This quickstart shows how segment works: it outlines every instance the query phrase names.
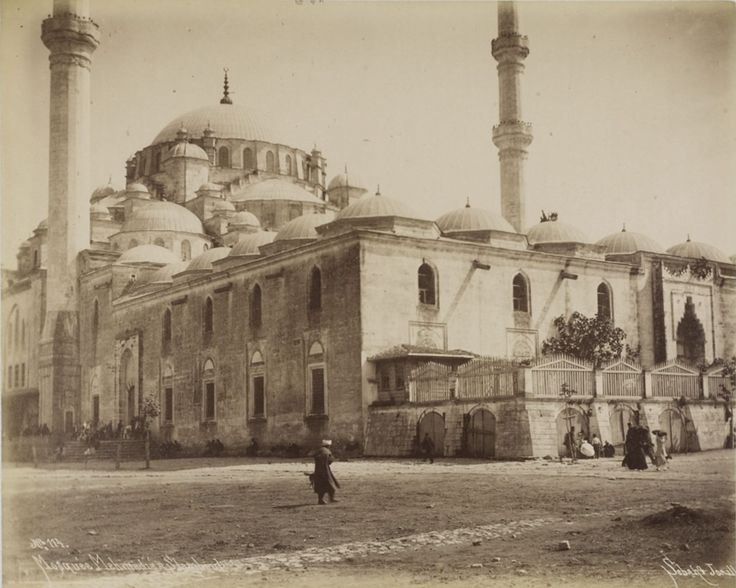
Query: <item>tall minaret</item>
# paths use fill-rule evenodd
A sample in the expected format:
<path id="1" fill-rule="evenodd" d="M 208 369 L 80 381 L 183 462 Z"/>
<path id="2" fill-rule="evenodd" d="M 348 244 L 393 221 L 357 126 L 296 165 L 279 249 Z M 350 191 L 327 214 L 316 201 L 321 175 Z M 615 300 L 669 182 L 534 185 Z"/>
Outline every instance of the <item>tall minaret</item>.
<path id="1" fill-rule="evenodd" d="M 50 51 L 50 114 L 47 281 L 46 285 L 47 309 L 40 349 L 40 404 L 39 422 L 49 424 L 56 433 L 63 427 L 63 413 L 69 409 L 77 419 L 80 412 L 71 398 L 79 396 L 78 320 L 79 306 L 77 291 L 77 254 L 90 246 L 89 202 L 90 140 L 90 78 L 91 56 L 99 43 L 99 28 L 89 17 L 89 0 L 53 0 L 53 16 L 43 21 L 41 39 Z"/>
<path id="2" fill-rule="evenodd" d="M 519 232 L 524 233 L 525 227 L 524 163 L 527 156 L 527 149 L 532 141 L 532 129 L 531 124 L 523 122 L 521 103 L 521 79 L 524 69 L 524 60 L 529 53 L 527 38 L 518 33 L 518 16 L 514 1 L 498 1 L 498 37 L 492 41 L 492 55 L 498 61 L 499 95 L 499 107 L 500 123 L 493 128 L 493 141 L 499 150 L 502 216 Z"/>

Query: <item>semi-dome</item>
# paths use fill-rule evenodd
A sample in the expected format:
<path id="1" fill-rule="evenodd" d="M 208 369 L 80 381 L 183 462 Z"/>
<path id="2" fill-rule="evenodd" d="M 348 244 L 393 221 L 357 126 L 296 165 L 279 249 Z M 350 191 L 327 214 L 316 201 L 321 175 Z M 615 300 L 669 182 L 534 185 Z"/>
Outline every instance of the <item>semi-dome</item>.
<path id="1" fill-rule="evenodd" d="M 275 231 L 258 231 L 253 233 L 249 234 L 244 237 L 233 246 L 229 254 L 230 257 L 258 255 L 260 254 L 259 248 L 263 245 L 273 242 L 277 234 Z"/>
<path id="2" fill-rule="evenodd" d="M 280 241 L 303 240 L 317 239 L 318 235 L 315 228 L 330 221 L 329 217 L 323 214 L 306 214 L 295 218 L 284 225 L 278 232 L 273 241 Z"/>
<path id="3" fill-rule="evenodd" d="M 396 198 L 385 196 L 378 192 L 373 195 L 365 195 L 339 212 L 336 217 L 336 220 L 365 217 L 381 217 L 394 216 L 412 218 L 416 218 L 412 211 L 402 202 Z"/>
<path id="4" fill-rule="evenodd" d="M 249 227 L 260 227 L 261 224 L 258 218 L 252 213 L 248 211 L 238 211 L 229 219 L 228 226 L 236 227 L 240 226 Z"/>
<path id="5" fill-rule="evenodd" d="M 198 217 L 183 206 L 168 201 L 153 201 L 140 207 L 127 219 L 121 228 L 121 232 L 152 231 L 171 231 L 202 234 L 204 233 L 202 225 Z"/>
<path id="6" fill-rule="evenodd" d="M 500 231 L 514 233 L 515 231 L 508 221 L 501 216 L 485 209 L 471 207 L 467 204 L 465 207 L 448 212 L 439 217 L 436 221 L 436 223 L 443 234 L 450 234 L 459 232 L 484 231 Z"/>
<path id="7" fill-rule="evenodd" d="M 257 200 L 280 200 L 305 202 L 319 204 L 325 203 L 312 193 L 295 183 L 287 180 L 279 179 L 269 179 L 248 185 L 241 191 L 232 195 L 231 200 L 239 202 Z"/>
<path id="8" fill-rule="evenodd" d="M 170 263 L 152 273 L 149 278 L 145 280 L 145 283 L 152 285 L 163 285 L 172 283 L 174 275 L 185 270 L 189 264 L 189 261 L 175 261 L 177 262 Z"/>
<path id="9" fill-rule="evenodd" d="M 220 193 L 223 189 L 223 185 L 212 182 L 206 182 L 200 186 L 196 192 L 198 193 L 203 192 L 213 192 Z"/>
<path id="10" fill-rule="evenodd" d="M 116 193 L 117 191 L 112 185 L 111 181 L 106 184 L 97 187 L 92 193 L 90 200 L 91 202 L 95 202 L 112 195 Z"/>
<path id="11" fill-rule="evenodd" d="M 272 136 L 253 115 L 249 110 L 239 105 L 231 104 L 218 104 L 199 108 L 181 115 L 174 119 L 161 130 L 152 142 L 154 144 L 176 141 L 178 132 L 182 127 L 186 128 L 190 137 L 200 137 L 209 126 L 213 132 L 214 136 L 225 139 L 234 139 L 267 141 L 271 140 Z"/>
<path id="12" fill-rule="evenodd" d="M 149 190 L 144 184 L 138 183 L 131 183 L 126 186 L 125 192 L 133 194 L 137 193 L 144 194 L 150 194 Z"/>
<path id="13" fill-rule="evenodd" d="M 715 261 L 725 263 L 731 263 L 725 253 L 713 246 L 702 242 L 691 241 L 689 237 L 686 241 L 673 246 L 667 249 L 665 253 L 678 256 L 699 259 L 704 258 L 711 261 Z"/>
<path id="14" fill-rule="evenodd" d="M 153 263 L 151 264 L 168 264 L 176 262 L 177 258 L 174 253 L 167 249 L 158 245 L 148 244 L 142 244 L 127 250 L 118 258 L 117 263 L 124 264 Z"/>
<path id="15" fill-rule="evenodd" d="M 345 187 L 350 187 L 354 188 L 365 189 L 365 184 L 360 177 L 353 173 L 340 173 L 331 179 L 328 185 L 328 190 Z"/>
<path id="16" fill-rule="evenodd" d="M 212 208 L 213 212 L 234 212 L 235 208 L 233 204 L 229 201 L 221 198 L 214 201 Z"/>
<path id="17" fill-rule="evenodd" d="M 107 206 L 106 206 L 99 201 L 93 203 L 90 207 L 90 216 L 94 219 L 98 219 L 102 220 L 110 218 L 110 213 Z"/>
<path id="18" fill-rule="evenodd" d="M 658 243 L 649 237 L 641 233 L 628 231 L 625 228 L 620 231 L 609 235 L 599 240 L 596 244 L 605 247 L 607 254 L 627 254 L 641 251 L 657 253 L 663 253 L 663 248 Z"/>
<path id="19" fill-rule="evenodd" d="M 568 224 L 555 219 L 543 221 L 530 228 L 527 233 L 527 240 L 531 245 L 549 243 L 589 243 L 588 237 L 579 229 L 569 224 Z"/>
<path id="20" fill-rule="evenodd" d="M 180 141 L 171 148 L 168 155 L 169 158 L 178 157 L 183 157 L 209 161 L 209 159 L 206 153 L 202 148 L 195 144 L 184 141 Z"/>
<path id="21" fill-rule="evenodd" d="M 227 256 L 231 250 L 229 247 L 215 247 L 204 251 L 203 253 L 191 260 L 185 271 L 213 270 L 212 263 Z"/>

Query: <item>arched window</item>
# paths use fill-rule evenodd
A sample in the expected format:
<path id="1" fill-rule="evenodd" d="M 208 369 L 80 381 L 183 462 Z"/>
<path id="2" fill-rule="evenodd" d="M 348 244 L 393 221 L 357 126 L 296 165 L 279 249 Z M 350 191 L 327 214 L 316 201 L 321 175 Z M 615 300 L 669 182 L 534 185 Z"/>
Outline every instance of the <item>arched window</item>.
<path id="1" fill-rule="evenodd" d="M 513 293 L 513 310 L 517 312 L 523 312 L 530 313 L 530 299 L 528 282 L 523 274 L 519 273 L 513 279 L 513 285 L 512 289 Z"/>
<path id="2" fill-rule="evenodd" d="M 275 161 L 274 154 L 273 152 L 269 150 L 266 154 L 266 171 L 269 172 L 275 172 Z"/>
<path id="3" fill-rule="evenodd" d="M 613 315 L 612 294 L 609 286 L 604 281 L 597 287 L 597 309 L 598 317 L 613 321 Z"/>
<path id="4" fill-rule="evenodd" d="M 191 258 L 191 245 L 188 240 L 184 240 L 181 244 L 181 257 L 182 261 L 189 261 Z"/>
<path id="5" fill-rule="evenodd" d="M 154 244 L 161 247 L 165 247 L 165 243 L 163 239 L 159 237 L 155 239 Z"/>
<path id="6" fill-rule="evenodd" d="M 432 305 L 437 305 L 436 286 L 436 277 L 433 269 L 428 263 L 423 263 L 418 270 L 418 291 L 419 301 L 421 304 Z"/>
<path id="7" fill-rule="evenodd" d="M 322 286 L 321 279 L 321 273 L 319 268 L 314 267 L 311 272 L 310 276 L 309 293 L 309 302 L 308 306 L 310 310 L 320 310 L 322 306 L 321 295 Z"/>
<path id="8" fill-rule="evenodd" d="M 213 331 L 213 320 L 214 316 L 213 305 L 213 301 L 211 297 L 207 297 L 205 301 L 204 309 L 203 326 L 205 336 L 211 335 Z"/>
<path id="9" fill-rule="evenodd" d="M 131 249 L 138 246 L 138 241 L 135 239 L 131 239 L 128 246 L 128 249 Z"/>
<path id="10" fill-rule="evenodd" d="M 92 319 L 91 323 L 92 337 L 92 354 L 94 360 L 96 358 L 96 354 L 98 342 L 99 326 L 99 304 L 97 299 L 95 299 L 93 305 Z"/>
<path id="11" fill-rule="evenodd" d="M 174 408 L 173 403 L 174 403 L 173 394 L 173 370 L 171 366 L 167 364 L 164 370 L 163 379 L 163 386 L 164 390 L 163 399 L 163 405 L 162 416 L 164 423 L 172 423 L 173 421 Z"/>
<path id="12" fill-rule="evenodd" d="M 314 342 L 310 347 L 308 355 L 308 379 L 306 388 L 308 391 L 307 406 L 308 414 L 313 415 L 322 415 L 327 414 L 327 396 L 326 389 L 324 349 L 319 342 Z"/>
<path id="13" fill-rule="evenodd" d="M 33 255 L 33 264 L 34 268 L 39 266 L 39 259 L 38 250 L 34 250 Z"/>
<path id="14" fill-rule="evenodd" d="M 162 349 L 164 354 L 169 353 L 171 348 L 172 332 L 172 320 L 171 311 L 168 307 L 164 313 L 163 317 L 162 326 Z"/>
<path id="15" fill-rule="evenodd" d="M 250 323 L 252 327 L 257 327 L 261 326 L 262 320 L 262 295 L 260 286 L 256 284 L 251 292 L 250 303 Z"/>
<path id="16" fill-rule="evenodd" d="M 14 327 L 13 325 L 14 333 L 15 349 L 18 350 L 21 346 L 20 335 L 20 331 L 21 321 L 19 315 L 19 311 L 16 309 L 14 312 Z"/>
<path id="17" fill-rule="evenodd" d="M 26 335 L 26 324 L 24 319 L 21 324 L 21 349 L 25 349 Z"/>
<path id="18" fill-rule="evenodd" d="M 285 157 L 285 173 L 288 175 L 292 175 L 292 160 L 291 156 L 287 154 Z"/>
<path id="19" fill-rule="evenodd" d="M 254 418 L 263 418 L 266 414 L 265 369 L 264 361 L 260 351 L 255 351 L 251 359 L 250 366 L 250 382 L 251 386 L 250 411 L 250 416 Z"/>
<path id="20" fill-rule="evenodd" d="M 245 148 L 243 152 L 243 169 L 254 169 L 253 151 L 249 148 Z"/>
<path id="21" fill-rule="evenodd" d="M 214 421 L 216 417 L 216 401 L 215 378 L 215 367 L 212 359 L 207 359 L 204 365 L 203 374 L 203 416 L 205 421 Z"/>
<path id="22" fill-rule="evenodd" d="M 218 167 L 230 167 L 230 156 L 229 151 L 227 147 L 224 146 L 219 148 L 218 153 Z"/>
<path id="23" fill-rule="evenodd" d="M 159 151 L 155 153 L 154 158 L 154 170 L 153 168 L 154 173 L 156 173 L 160 171 L 161 167 L 161 152 Z"/>

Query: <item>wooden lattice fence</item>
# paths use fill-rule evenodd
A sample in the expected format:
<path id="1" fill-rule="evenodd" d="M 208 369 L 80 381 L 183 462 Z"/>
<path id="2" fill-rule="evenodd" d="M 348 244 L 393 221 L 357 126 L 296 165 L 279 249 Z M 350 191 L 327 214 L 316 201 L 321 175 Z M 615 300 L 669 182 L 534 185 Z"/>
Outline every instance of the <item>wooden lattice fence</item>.
<path id="1" fill-rule="evenodd" d="M 532 379 L 531 396 L 559 396 L 564 385 L 577 396 L 593 396 L 595 387 L 595 379 L 592 364 L 583 360 L 564 354 L 557 354 L 539 357 L 531 367 Z"/>
<path id="2" fill-rule="evenodd" d="M 672 360 L 667 362 L 659 364 L 652 369 L 651 373 L 652 395 L 655 398 L 679 398 L 683 396 L 687 398 L 700 398 L 700 373 L 697 368 L 686 364 L 678 360 Z"/>
<path id="3" fill-rule="evenodd" d="M 602 376 L 602 390 L 597 393 L 600 395 L 610 397 L 642 397 L 644 394 L 644 378 L 642 369 L 640 365 L 633 361 L 621 359 L 616 359 L 602 366 L 601 374 Z"/>
<path id="4" fill-rule="evenodd" d="M 441 401 L 450 399 L 450 392 L 449 381 L 451 370 L 450 366 L 445 365 L 434 362 L 429 362 L 415 368 L 411 371 L 409 381 L 410 401 L 417 402 Z"/>
<path id="5" fill-rule="evenodd" d="M 518 391 L 519 367 L 509 360 L 491 358 L 476 358 L 458 367 L 457 372 L 456 398 L 482 398 L 512 396 Z"/>

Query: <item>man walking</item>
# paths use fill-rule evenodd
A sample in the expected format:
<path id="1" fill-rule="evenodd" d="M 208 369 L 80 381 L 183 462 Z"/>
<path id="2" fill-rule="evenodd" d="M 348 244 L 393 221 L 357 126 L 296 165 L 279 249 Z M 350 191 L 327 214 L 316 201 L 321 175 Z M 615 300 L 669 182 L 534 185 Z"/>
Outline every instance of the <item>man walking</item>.
<path id="1" fill-rule="evenodd" d="M 428 461 L 432 464 L 433 462 L 435 446 L 434 442 L 427 432 L 424 437 L 421 443 L 421 448 L 424 455 L 424 462 Z"/>
<path id="2" fill-rule="evenodd" d="M 315 467 L 312 477 L 312 481 L 315 493 L 318 495 L 318 504 L 322 505 L 326 504 L 324 500 L 324 495 L 328 494 L 330 502 L 337 502 L 334 496 L 336 489 L 340 487 L 337 481 L 331 471 L 330 465 L 333 461 L 333 456 L 329 448 L 332 443 L 330 440 L 322 440 L 322 446 L 315 453 L 314 457 Z"/>

